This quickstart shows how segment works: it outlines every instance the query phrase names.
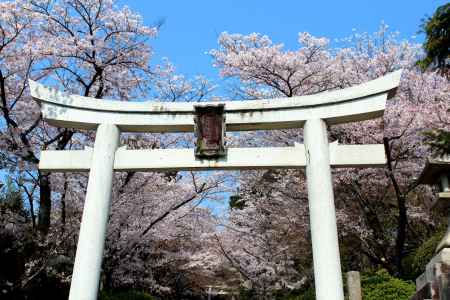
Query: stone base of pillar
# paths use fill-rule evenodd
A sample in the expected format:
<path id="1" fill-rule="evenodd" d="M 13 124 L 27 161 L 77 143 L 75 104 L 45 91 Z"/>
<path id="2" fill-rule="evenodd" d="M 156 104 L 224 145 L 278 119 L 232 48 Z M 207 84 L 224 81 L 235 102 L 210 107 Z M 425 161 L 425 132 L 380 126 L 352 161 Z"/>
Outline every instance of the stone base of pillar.
<path id="1" fill-rule="evenodd" d="M 410 300 L 450 300 L 450 248 L 444 248 L 435 255 L 426 266 L 425 272 L 416 279 L 416 294 Z"/>

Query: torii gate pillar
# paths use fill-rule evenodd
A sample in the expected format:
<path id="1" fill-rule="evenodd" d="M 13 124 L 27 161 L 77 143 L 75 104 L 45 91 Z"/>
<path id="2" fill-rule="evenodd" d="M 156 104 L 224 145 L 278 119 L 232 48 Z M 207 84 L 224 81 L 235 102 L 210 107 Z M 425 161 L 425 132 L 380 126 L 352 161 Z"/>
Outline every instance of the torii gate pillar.
<path id="1" fill-rule="evenodd" d="M 86 300 L 97 299 L 97 295 L 101 271 L 102 260 L 107 227 L 109 217 L 114 166 L 115 154 L 119 144 L 119 140 L 120 132 L 117 126 L 112 124 L 100 124 L 97 129 L 90 170 L 86 197 L 83 212 L 71 284 L 69 300 Z"/>
<path id="2" fill-rule="evenodd" d="M 97 131 L 94 149 L 56 151 L 52 150 L 41 151 L 39 170 L 53 172 L 90 171 L 88 186 L 73 274 L 69 300 L 96 300 L 109 213 L 113 171 L 134 171 L 201 170 L 219 169 L 230 170 L 271 168 L 306 168 L 314 265 L 316 300 L 344 300 L 331 172 L 331 168 L 384 167 L 386 162 L 384 145 L 340 145 L 328 143 L 327 126 L 372 119 L 382 117 L 386 106 L 386 100 L 393 97 L 400 80 L 401 70 L 374 80 L 349 88 L 305 96 L 274 100 L 232 101 L 221 103 L 228 131 L 288 129 L 304 127 L 304 145 L 297 144 L 293 147 L 243 148 L 228 148 L 226 156 L 215 159 L 196 159 L 194 149 L 174 149 L 130 150 L 118 148 L 120 132 L 194 132 L 197 105 L 217 105 L 217 102 L 205 103 L 183 103 L 129 102 L 107 101 L 66 94 L 30 81 L 30 90 L 33 97 L 40 102 L 43 118 L 51 124 L 60 127 Z"/>
<path id="3" fill-rule="evenodd" d="M 316 300 L 340 300 L 344 299 L 338 239 L 333 191 L 329 152 L 330 154 L 327 132 L 327 125 L 322 119 L 312 119 L 306 121 L 304 128 L 304 137 L 306 160 L 306 172 L 308 196 L 310 216 L 310 222 L 313 256 Z"/>

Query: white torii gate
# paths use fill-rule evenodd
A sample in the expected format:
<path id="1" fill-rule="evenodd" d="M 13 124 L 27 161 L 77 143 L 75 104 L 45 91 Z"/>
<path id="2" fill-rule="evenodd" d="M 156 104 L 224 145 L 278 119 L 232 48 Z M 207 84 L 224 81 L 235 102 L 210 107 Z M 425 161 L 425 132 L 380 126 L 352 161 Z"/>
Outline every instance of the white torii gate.
<path id="1" fill-rule="evenodd" d="M 249 148 L 229 148 L 225 157 L 214 159 L 196 159 L 193 149 L 128 150 L 119 146 L 120 132 L 192 132 L 194 128 L 195 106 L 216 103 L 200 103 L 130 102 L 108 101 L 66 94 L 30 80 L 31 95 L 40 103 L 43 116 L 48 123 L 60 127 L 97 130 L 94 149 L 60 151 L 48 150 L 41 152 L 39 170 L 44 171 L 69 172 L 74 171 L 89 171 L 89 178 L 74 266 L 69 300 L 96 300 L 98 291 L 106 230 L 109 216 L 113 171 L 147 171 L 223 169 L 233 170 L 269 168 L 306 168 L 307 185 L 309 202 L 316 296 L 318 300 L 344 300 L 331 172 L 331 167 L 349 168 L 358 167 L 383 167 L 385 163 L 384 145 L 339 145 L 328 142 L 327 126 L 382 117 L 388 99 L 393 97 L 400 80 L 401 70 L 369 82 L 345 89 L 298 97 L 248 101 L 235 101 L 223 102 L 227 131 L 283 129 L 304 127 L 304 145 L 297 144 L 293 147 Z"/>

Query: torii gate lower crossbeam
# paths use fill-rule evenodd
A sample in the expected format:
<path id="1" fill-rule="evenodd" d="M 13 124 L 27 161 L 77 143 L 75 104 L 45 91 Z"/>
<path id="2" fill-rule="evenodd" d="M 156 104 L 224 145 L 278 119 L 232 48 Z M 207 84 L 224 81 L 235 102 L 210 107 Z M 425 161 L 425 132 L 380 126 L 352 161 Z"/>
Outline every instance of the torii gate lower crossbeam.
<path id="1" fill-rule="evenodd" d="M 126 170 L 143 171 L 225 169 L 284 168 L 306 168 L 307 185 L 308 191 L 316 293 L 316 300 L 344 300 L 331 171 L 331 167 L 379 167 L 385 164 L 383 145 L 346 145 L 328 144 L 327 125 L 372 119 L 382 116 L 388 98 L 392 97 L 399 83 L 401 71 L 398 71 L 367 83 L 347 89 L 288 99 L 224 102 L 227 130 L 243 130 L 297 128 L 304 126 L 304 145 L 282 148 L 230 148 L 227 156 L 219 159 L 197 160 L 193 149 L 149 150 L 127 150 L 119 147 L 120 132 L 181 132 L 193 130 L 196 103 L 129 103 L 101 100 L 64 94 L 30 81 L 31 95 L 40 102 L 44 118 L 53 125 L 78 129 L 97 129 L 94 149 L 70 151 L 45 151 L 41 152 L 40 171 L 90 171 L 89 179 L 70 291 L 69 300 L 96 300 L 99 282 L 105 237 L 109 213 L 113 172 Z"/>

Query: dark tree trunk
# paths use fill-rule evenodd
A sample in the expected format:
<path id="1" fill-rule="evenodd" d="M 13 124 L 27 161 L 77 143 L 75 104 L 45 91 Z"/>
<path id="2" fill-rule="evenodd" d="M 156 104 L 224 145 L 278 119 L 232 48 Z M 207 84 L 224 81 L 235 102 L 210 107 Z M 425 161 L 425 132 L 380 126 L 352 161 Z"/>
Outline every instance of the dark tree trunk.
<path id="1" fill-rule="evenodd" d="M 63 233 L 65 231 L 66 219 L 66 197 L 68 185 L 67 177 L 65 175 L 64 177 L 64 190 L 61 196 L 61 221 L 62 229 Z"/>
<path id="2" fill-rule="evenodd" d="M 391 154 L 391 146 L 387 137 L 383 138 L 387 160 L 387 174 L 390 179 L 396 195 L 398 210 L 399 215 L 397 221 L 397 234 L 395 244 L 395 255 L 394 262 L 396 271 L 394 275 L 401 276 L 405 273 L 404 272 L 402 262 L 404 254 L 405 243 L 406 239 L 406 231 L 408 222 L 407 217 L 406 196 L 401 190 L 400 186 L 394 174 L 394 171 Z"/>
<path id="3" fill-rule="evenodd" d="M 43 174 L 40 172 L 37 174 L 39 175 L 40 197 L 38 217 L 38 230 L 42 235 L 46 236 L 49 230 L 50 225 L 51 203 L 51 189 L 49 177 L 49 174 Z"/>
<path id="4" fill-rule="evenodd" d="M 404 254 L 404 250 L 406 237 L 407 219 L 407 212 L 406 203 L 405 199 L 403 195 L 398 195 L 397 198 L 399 212 L 398 221 L 397 235 L 396 244 L 396 250 L 395 263 L 397 271 L 397 276 L 402 276 L 404 272 L 403 268 L 402 261 Z"/>

